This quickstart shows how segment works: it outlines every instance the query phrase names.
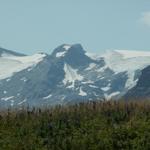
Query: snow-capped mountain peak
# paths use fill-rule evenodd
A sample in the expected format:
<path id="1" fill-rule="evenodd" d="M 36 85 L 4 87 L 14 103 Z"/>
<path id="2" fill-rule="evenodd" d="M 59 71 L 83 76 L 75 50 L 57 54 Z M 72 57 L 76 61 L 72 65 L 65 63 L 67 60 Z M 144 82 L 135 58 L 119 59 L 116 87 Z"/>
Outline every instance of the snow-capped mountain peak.
<path id="1" fill-rule="evenodd" d="M 54 50 L 52 53 L 53 56 L 58 58 L 63 57 L 65 56 L 68 51 L 72 46 L 72 45 L 67 44 L 63 44 L 61 45 L 55 49 Z"/>
<path id="2" fill-rule="evenodd" d="M 86 52 L 80 44 L 68 45 L 70 44 L 63 44 L 55 49 L 51 54 L 40 53 L 30 56 L 19 55 L 13 52 L 5 50 L 0 50 L 0 106 L 19 106 L 29 104 L 32 106 L 51 105 L 72 103 L 81 101 L 96 100 L 100 100 L 104 98 L 108 100 L 113 98 L 118 99 L 126 94 L 127 92 L 138 84 L 141 74 L 143 69 L 150 65 L 150 52 L 131 51 L 123 50 L 115 50 L 107 51 L 103 55 L 93 54 Z M 149 74 L 146 69 L 147 77 Z M 144 78 L 143 74 L 142 83 Z"/>
<path id="3" fill-rule="evenodd" d="M 71 47 L 71 45 L 65 44 L 63 45 L 56 50 L 59 52 L 56 53 L 56 57 L 60 58 L 58 57 L 64 57 L 65 55 Z M 59 50 L 58 51 L 58 49 L 59 49 Z"/>
<path id="4" fill-rule="evenodd" d="M 59 58 L 64 57 L 69 53 L 70 54 L 71 53 L 75 53 L 73 54 L 78 53 L 83 53 L 84 51 L 81 45 L 79 44 L 75 44 L 71 45 L 67 44 L 64 44 L 60 46 L 55 49 L 54 50 L 52 53 L 53 56 Z"/>

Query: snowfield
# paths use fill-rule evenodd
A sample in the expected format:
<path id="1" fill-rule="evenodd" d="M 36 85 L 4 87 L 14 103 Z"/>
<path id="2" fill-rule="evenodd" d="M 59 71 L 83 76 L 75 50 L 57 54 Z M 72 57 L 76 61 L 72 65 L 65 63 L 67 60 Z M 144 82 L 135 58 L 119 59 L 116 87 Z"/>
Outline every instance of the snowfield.
<path id="1" fill-rule="evenodd" d="M 112 51 L 107 51 L 106 54 L 103 55 L 107 68 L 108 67 L 116 73 L 116 74 L 122 72 L 127 72 L 128 76 L 128 80 L 127 80 L 125 88 L 130 89 L 135 86 L 138 80 L 135 80 L 134 78 L 136 69 L 137 70 L 141 70 L 145 68 L 146 66 L 150 65 L 150 52 L 135 51 L 123 50 L 116 50 Z"/>
<path id="2" fill-rule="evenodd" d="M 14 73 L 19 72 L 27 68 L 32 67 L 33 67 L 40 62 L 41 62 L 46 55 L 44 54 L 37 54 L 30 56 L 15 56 L 7 54 L 2 54 L 2 57 L 0 57 L 0 79 L 5 79 L 11 77 Z"/>
<path id="3" fill-rule="evenodd" d="M 132 58 L 135 57 L 133 58 L 140 57 L 150 57 L 150 52 L 145 51 L 141 51 L 129 50 L 114 50 L 119 53 L 123 56 L 124 59 L 131 58 Z"/>

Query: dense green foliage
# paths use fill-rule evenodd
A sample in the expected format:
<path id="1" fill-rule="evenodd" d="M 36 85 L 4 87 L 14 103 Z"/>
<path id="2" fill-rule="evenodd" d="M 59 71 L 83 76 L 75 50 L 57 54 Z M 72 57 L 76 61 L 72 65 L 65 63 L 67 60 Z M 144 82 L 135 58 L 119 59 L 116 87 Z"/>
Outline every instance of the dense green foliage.
<path id="1" fill-rule="evenodd" d="M 150 102 L 118 102 L 112 101 L 110 102 L 96 102 L 82 103 L 77 105 L 64 107 L 58 106 L 54 108 L 44 109 L 27 109 L 12 111 L 14 110 L 1 111 L 0 120 L 0 150 L 150 150 Z"/>

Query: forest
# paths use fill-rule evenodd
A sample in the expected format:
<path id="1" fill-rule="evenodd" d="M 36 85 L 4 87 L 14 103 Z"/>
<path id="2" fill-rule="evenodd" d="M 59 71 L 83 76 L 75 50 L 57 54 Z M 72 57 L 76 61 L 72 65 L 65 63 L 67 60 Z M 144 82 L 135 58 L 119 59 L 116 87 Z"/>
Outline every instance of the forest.
<path id="1" fill-rule="evenodd" d="M 119 100 L 121 101 L 93 101 L 71 105 L 65 106 L 59 106 L 43 108 L 28 108 L 14 109 L 0 110 L 0 150 L 150 150 L 150 101 L 125 101 Z"/>

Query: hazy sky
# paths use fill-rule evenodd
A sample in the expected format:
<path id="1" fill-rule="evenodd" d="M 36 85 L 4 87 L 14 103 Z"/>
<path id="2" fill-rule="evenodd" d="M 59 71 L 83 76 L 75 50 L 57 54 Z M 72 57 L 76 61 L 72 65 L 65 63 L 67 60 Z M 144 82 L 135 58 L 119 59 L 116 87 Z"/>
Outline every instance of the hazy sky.
<path id="1" fill-rule="evenodd" d="M 5 48 L 14 50 L 25 53 L 30 54 L 34 53 L 38 51 L 44 51 L 49 53 L 56 47 L 61 44 L 66 43 L 72 44 L 75 43 L 81 43 L 86 50 L 90 52 L 102 52 L 107 49 L 117 49 L 150 50 L 150 0 L 0 0 L 0 46 Z"/>

